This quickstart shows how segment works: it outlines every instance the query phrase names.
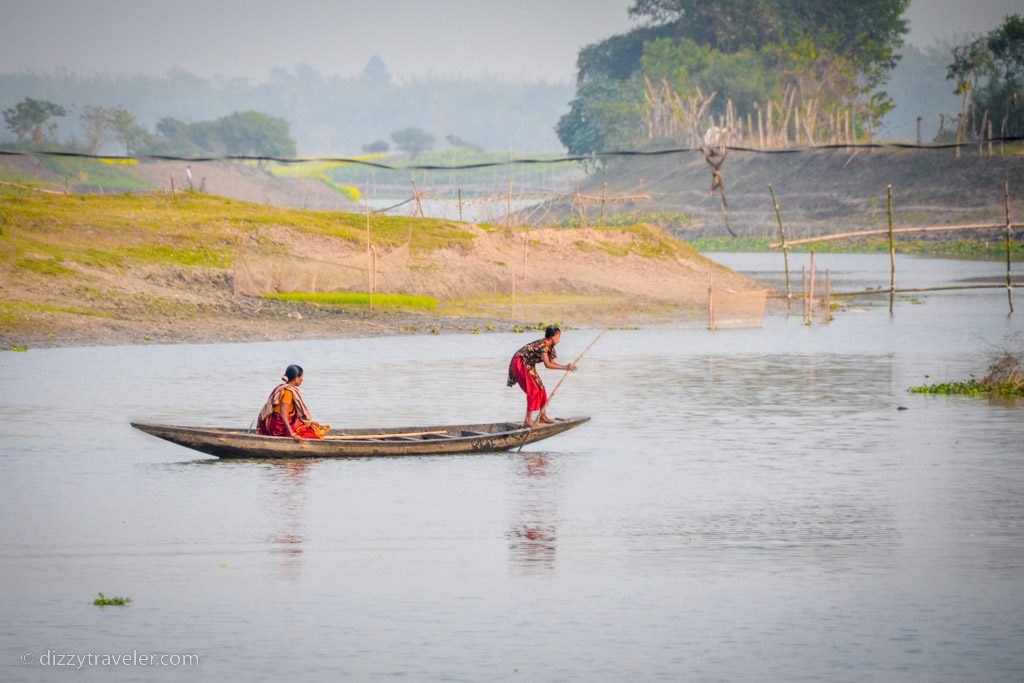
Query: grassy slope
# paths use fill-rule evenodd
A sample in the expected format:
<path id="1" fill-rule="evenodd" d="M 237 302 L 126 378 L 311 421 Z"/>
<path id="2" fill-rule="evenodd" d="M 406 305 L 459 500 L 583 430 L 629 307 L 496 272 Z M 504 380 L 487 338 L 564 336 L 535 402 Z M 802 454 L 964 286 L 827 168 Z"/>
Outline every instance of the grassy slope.
<path id="1" fill-rule="evenodd" d="M 122 320 L 167 316 L 181 318 L 208 313 L 210 305 L 231 307 L 230 271 L 234 265 L 237 245 L 267 228 L 334 237 L 361 247 L 366 241 L 366 216 L 361 214 L 284 209 L 197 193 L 169 194 L 66 195 L 39 193 L 0 187 L 0 275 L 9 285 L 0 285 L 0 326 L 12 330 L 39 331 L 41 315 L 55 327 L 69 315 Z M 456 221 L 375 215 L 372 220 L 373 243 L 384 248 L 409 243 L 414 252 L 472 248 L 478 232 Z M 609 239 L 592 238 L 575 243 L 582 257 L 589 253 L 656 258 L 693 257 L 693 250 L 659 230 L 642 225 L 608 228 Z M 207 277 L 215 296 L 199 304 L 194 297 L 170 298 L 177 292 L 165 289 L 155 294 L 138 268 L 157 266 L 183 273 L 193 287 Z M 629 232 L 630 240 L 613 240 L 611 232 Z M 485 230 L 501 232 L 504 228 L 479 226 Z"/>

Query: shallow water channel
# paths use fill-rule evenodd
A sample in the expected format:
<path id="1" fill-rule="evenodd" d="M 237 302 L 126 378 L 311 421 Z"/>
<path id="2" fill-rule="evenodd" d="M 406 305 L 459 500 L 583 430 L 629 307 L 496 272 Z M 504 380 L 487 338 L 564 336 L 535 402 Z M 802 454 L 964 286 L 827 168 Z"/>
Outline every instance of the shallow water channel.
<path id="1" fill-rule="evenodd" d="M 837 313 L 831 324 L 804 325 L 799 316 L 769 315 L 762 329 L 718 331 L 668 326 L 610 332 L 594 347 L 551 405 L 554 415 L 589 414 L 593 422 L 515 454 L 279 462 L 218 461 L 130 429 L 129 420 L 247 427 L 287 363 L 305 366 L 304 394 L 316 417 L 339 427 L 497 421 L 521 416 L 522 393 L 503 386 L 508 359 L 526 335 L 428 336 L 276 343 L 70 348 L 0 354 L 4 382 L 0 493 L 0 679 L 53 679 L 55 654 L 149 653 L 198 655 L 198 666 L 83 666 L 75 680 L 223 679 L 228 680 L 911 680 L 1020 680 L 1024 665 L 1024 407 L 979 398 L 908 395 L 907 386 L 983 374 L 989 353 L 1024 331 L 1024 295 L 1010 319 L 1004 291 L 976 290 L 898 298 L 892 318 L 883 298 Z M 832 271 L 834 288 L 887 285 L 888 257 L 828 257 L 817 264 Z M 998 273 L 998 264 L 906 259 L 904 273 L 928 282 Z M 572 359 L 595 336 L 595 329 L 565 332 L 559 357 Z M 766 256 L 722 256 L 730 264 L 761 275 L 776 267 Z M 94 607 L 97 591 L 133 599 L 126 607 Z"/>

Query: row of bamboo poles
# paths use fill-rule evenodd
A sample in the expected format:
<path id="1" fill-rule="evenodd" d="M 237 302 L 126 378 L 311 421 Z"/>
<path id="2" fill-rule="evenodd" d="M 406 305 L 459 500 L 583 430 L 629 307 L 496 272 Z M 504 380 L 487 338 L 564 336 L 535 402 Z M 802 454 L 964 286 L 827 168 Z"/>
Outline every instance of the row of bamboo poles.
<path id="1" fill-rule="evenodd" d="M 1024 223 L 1011 222 L 1009 183 L 1006 179 L 1003 186 L 1004 204 L 1004 222 L 998 223 L 931 226 L 894 227 L 893 188 L 891 184 L 887 186 L 887 229 L 881 229 L 847 232 L 787 241 L 778 201 L 770 184 L 769 190 L 779 229 L 780 241 L 769 245 L 770 249 L 781 248 L 783 252 L 787 302 L 792 300 L 788 255 L 789 248 L 800 245 L 849 239 L 859 239 L 883 235 L 888 235 L 890 263 L 890 280 L 888 289 L 871 290 L 844 294 L 844 296 L 867 295 L 888 292 L 890 315 L 893 311 L 893 301 L 896 293 L 994 288 L 1001 288 L 1005 285 L 958 285 L 924 288 L 896 288 L 896 234 L 949 232 L 954 231 L 1001 231 L 1004 235 L 1006 267 L 1005 286 L 1010 314 L 1014 312 L 1013 297 L 1011 245 L 1014 229 L 1024 228 Z"/>

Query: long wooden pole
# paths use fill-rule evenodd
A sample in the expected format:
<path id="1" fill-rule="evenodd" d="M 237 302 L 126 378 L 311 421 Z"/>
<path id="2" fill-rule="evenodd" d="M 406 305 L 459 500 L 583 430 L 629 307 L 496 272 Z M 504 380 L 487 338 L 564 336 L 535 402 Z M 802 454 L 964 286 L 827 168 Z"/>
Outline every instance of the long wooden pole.
<path id="1" fill-rule="evenodd" d="M 889 311 L 891 315 L 893 311 L 893 303 L 895 291 L 895 246 L 893 230 L 893 189 L 891 184 L 887 186 L 887 211 L 889 242 L 890 264 L 891 269 Z"/>
<path id="2" fill-rule="evenodd" d="M 894 228 L 892 232 L 896 234 L 925 233 L 976 230 L 1005 230 L 1005 223 L 986 223 L 984 224 L 970 224 L 947 226 L 923 226 Z M 786 248 L 807 244 L 840 240 L 845 239 L 888 235 L 888 228 L 870 230 L 846 232 L 829 235 L 792 240 L 788 240 L 785 244 Z M 783 246 L 781 242 L 775 242 L 768 245 L 770 249 L 779 248 Z M 1024 228 L 1024 223 L 1012 223 L 1011 227 L 1015 229 Z"/>
<path id="3" fill-rule="evenodd" d="M 813 322 L 814 314 L 814 308 L 815 304 L 814 300 L 816 275 L 815 258 L 815 252 L 812 248 L 810 252 L 810 267 L 809 306 L 809 318 L 811 322 Z"/>
<path id="4" fill-rule="evenodd" d="M 784 257 L 784 264 L 786 287 L 786 291 L 787 305 L 791 300 L 792 296 L 789 269 L 788 260 L 788 247 L 787 249 L 783 224 L 781 220 L 780 210 L 771 184 L 769 184 L 769 190 L 777 220 L 779 226 L 781 243 Z"/>
<path id="5" fill-rule="evenodd" d="M 1006 232 L 1006 262 L 1007 268 L 1006 277 L 1006 281 L 1009 309 L 1011 315 L 1014 311 L 1012 296 L 1011 271 L 1011 236 L 1012 232 L 1010 216 L 1010 208 L 1008 180 L 1004 180 L 1004 199 Z"/>

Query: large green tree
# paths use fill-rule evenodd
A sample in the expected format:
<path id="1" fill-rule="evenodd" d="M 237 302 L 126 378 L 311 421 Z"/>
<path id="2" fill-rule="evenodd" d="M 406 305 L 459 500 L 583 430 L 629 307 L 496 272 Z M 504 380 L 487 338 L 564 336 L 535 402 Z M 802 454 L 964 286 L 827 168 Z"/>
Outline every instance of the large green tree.
<path id="1" fill-rule="evenodd" d="M 636 0 L 628 12 L 642 24 L 637 29 L 582 48 L 578 58 L 577 95 L 555 129 L 561 141 L 575 154 L 609 149 L 609 143 L 622 144 L 622 129 L 637 110 L 622 103 L 655 110 L 667 103 L 710 115 L 723 115 L 728 109 L 741 118 L 772 103 L 776 111 L 803 107 L 804 116 L 824 116 L 823 112 L 841 106 L 858 108 L 856 125 L 870 127 L 892 106 L 887 96 L 878 89 L 898 59 L 897 52 L 908 29 L 903 15 L 910 0 L 721 0 L 712 3 L 696 0 Z M 632 144 L 644 144 L 658 137 L 649 115 L 645 132 L 637 125 Z"/>
<path id="2" fill-rule="evenodd" d="M 433 148 L 435 141 L 435 136 L 417 127 L 409 127 L 404 129 L 392 132 L 390 136 L 397 149 L 409 153 L 414 160 L 419 154 Z"/>
<path id="3" fill-rule="evenodd" d="M 1018 14 L 1006 16 L 1002 23 L 988 33 L 953 48 L 952 61 L 948 67 L 947 78 L 955 83 L 955 93 L 962 96 L 961 135 L 970 133 L 976 137 L 984 137 L 988 132 L 980 128 L 986 120 L 992 122 L 993 134 L 1024 135 L 1024 18 Z"/>

